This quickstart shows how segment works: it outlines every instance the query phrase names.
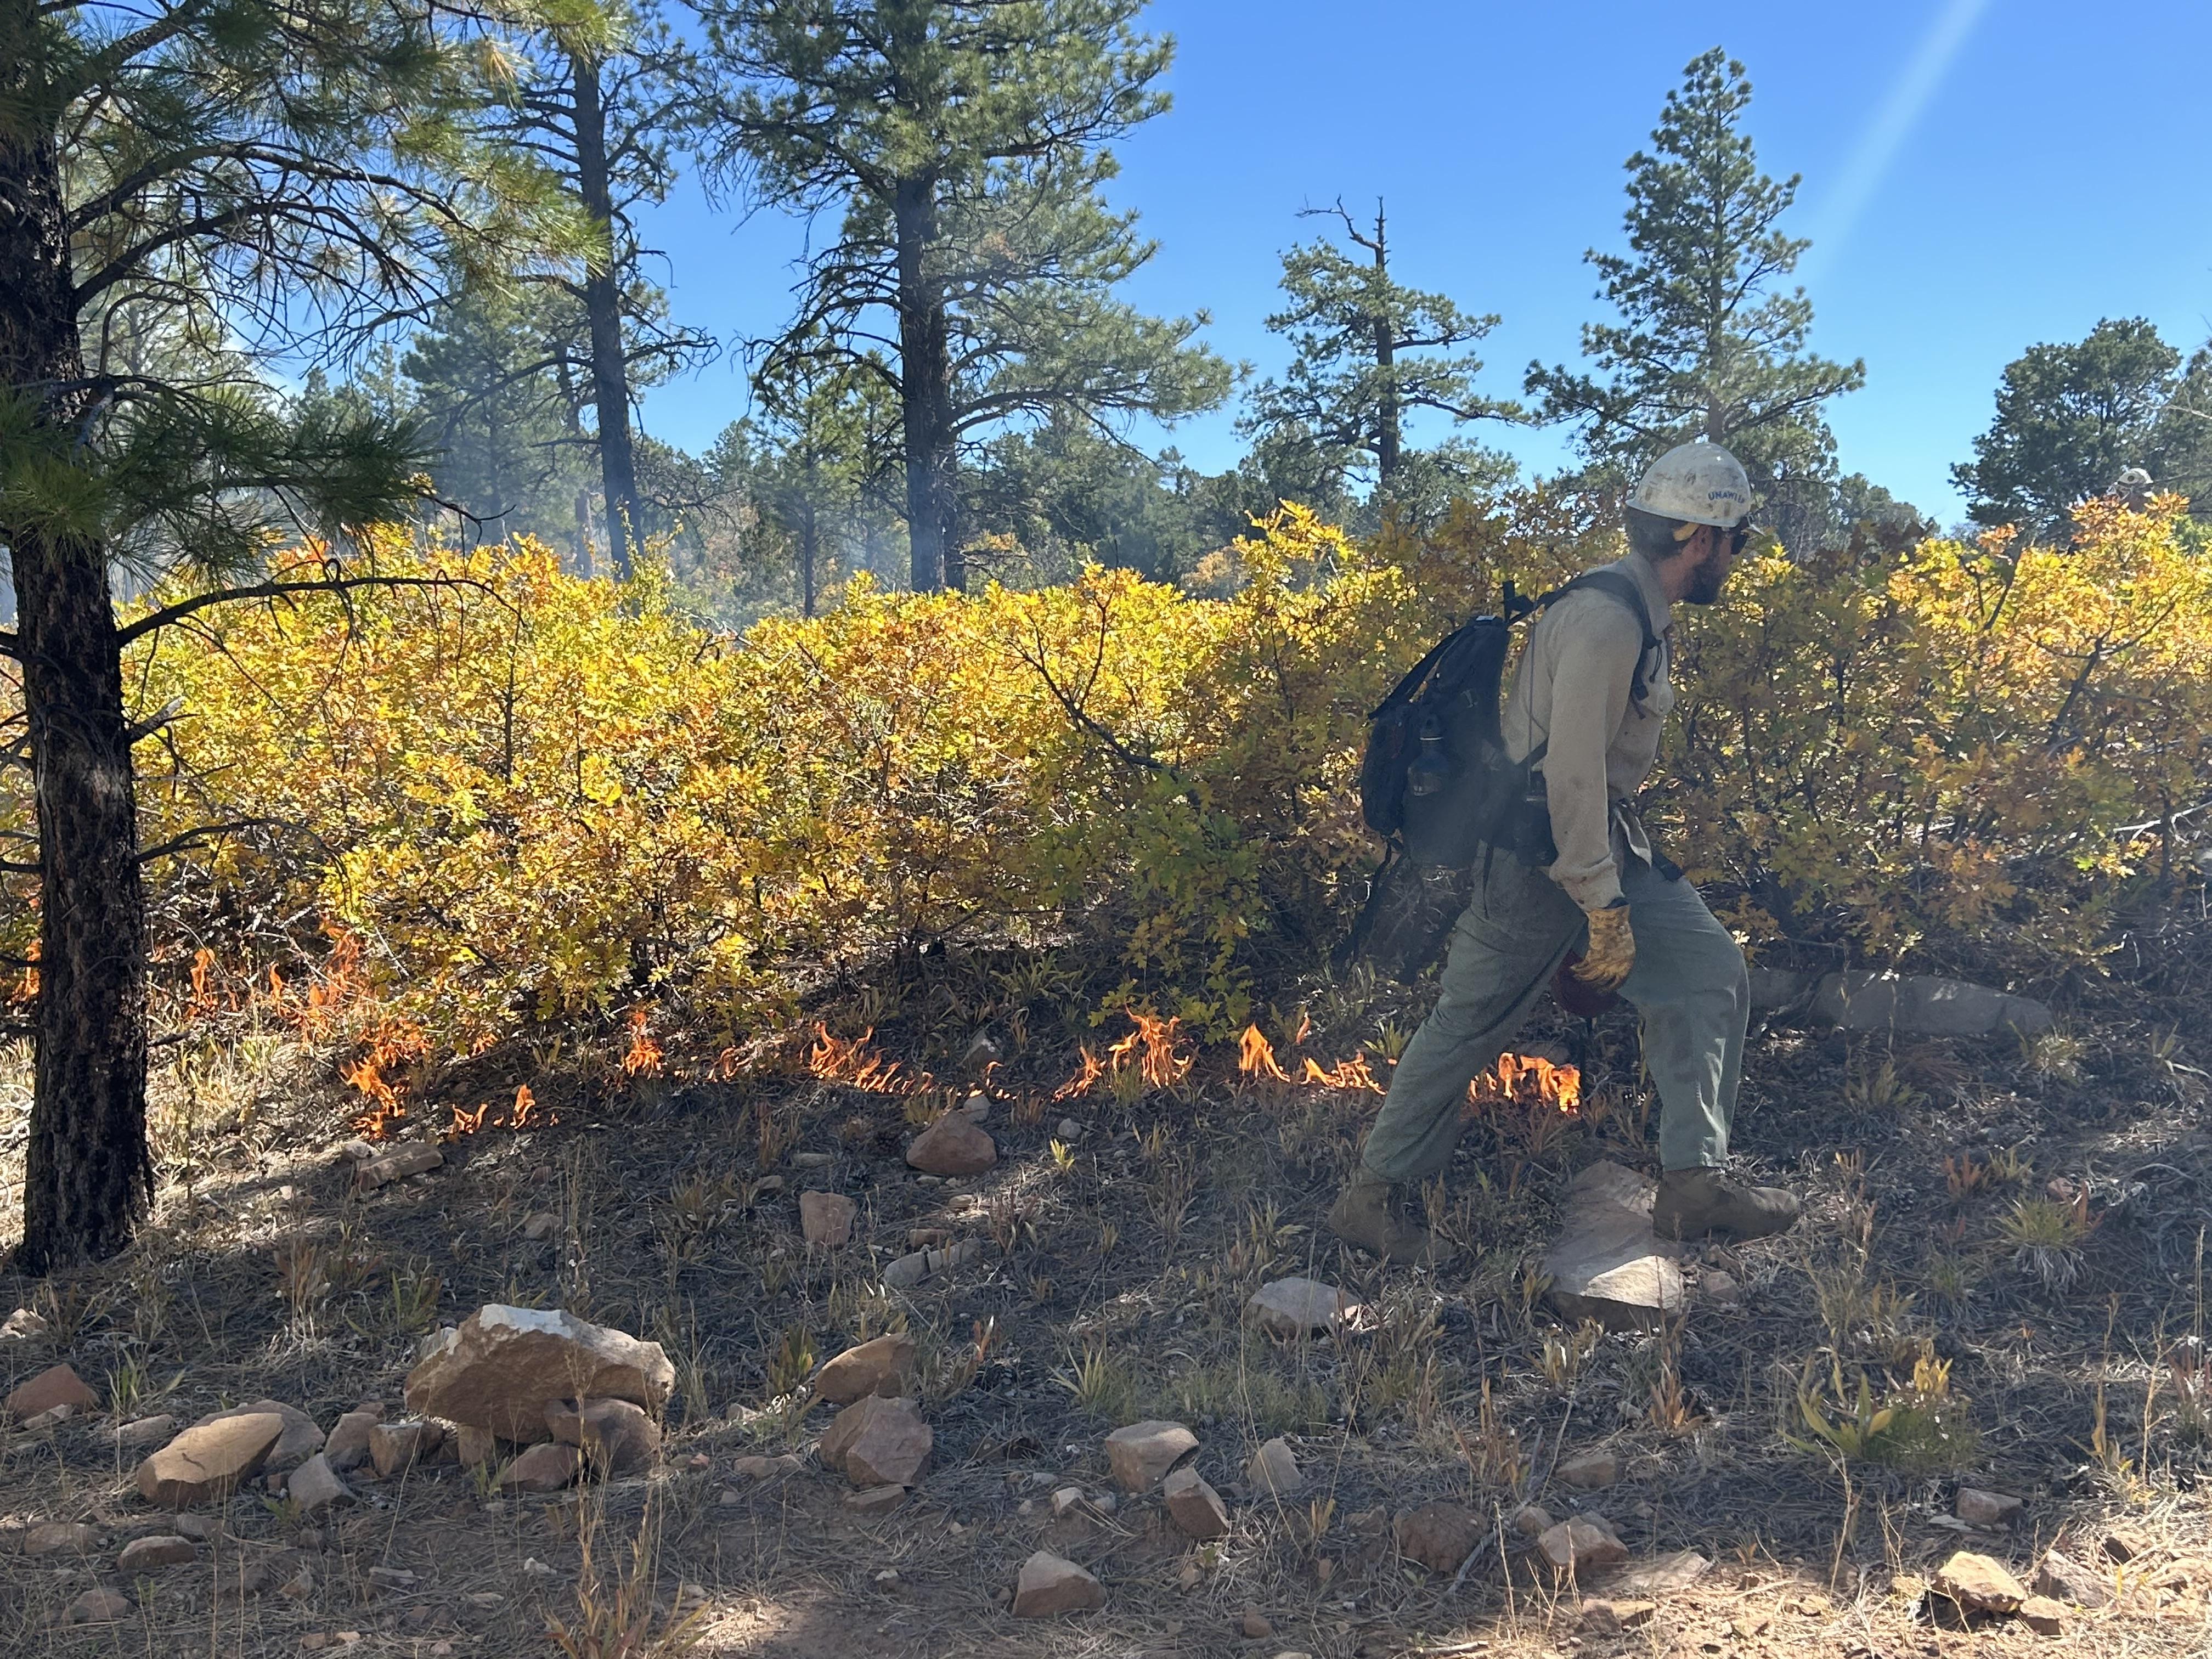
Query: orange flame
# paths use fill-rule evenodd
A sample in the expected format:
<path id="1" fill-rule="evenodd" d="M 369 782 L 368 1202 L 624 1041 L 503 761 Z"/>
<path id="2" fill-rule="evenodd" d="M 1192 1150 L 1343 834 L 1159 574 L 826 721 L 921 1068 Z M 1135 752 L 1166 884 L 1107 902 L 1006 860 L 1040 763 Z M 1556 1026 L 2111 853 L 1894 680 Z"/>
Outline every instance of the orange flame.
<path id="1" fill-rule="evenodd" d="M 1325 1070 L 1311 1057 L 1305 1059 L 1299 1081 L 1309 1085 L 1342 1090 L 1360 1090 L 1378 1093 L 1384 1092 L 1382 1086 L 1373 1076 L 1364 1051 L 1359 1051 L 1352 1060 L 1341 1062 L 1331 1070 Z"/>
<path id="2" fill-rule="evenodd" d="M 1287 1084 L 1291 1080 L 1278 1062 L 1272 1047 L 1257 1026 L 1249 1025 L 1240 1042 L 1238 1064 L 1240 1072 L 1247 1076 L 1267 1078 Z"/>
<path id="3" fill-rule="evenodd" d="M 870 1048 L 872 1026 L 851 1041 L 833 1038 L 823 1024 L 817 1023 L 817 1041 L 809 1053 L 809 1070 L 814 1076 L 865 1091 L 890 1094 L 912 1094 L 927 1088 L 933 1079 L 930 1073 L 901 1076 L 902 1062 L 886 1060 Z"/>
<path id="4" fill-rule="evenodd" d="M 518 1130 L 550 1124 L 553 1121 L 549 1115 L 541 1115 L 533 1094 L 527 1085 L 518 1085 L 510 1118 L 510 1127 Z"/>
<path id="5" fill-rule="evenodd" d="M 389 1139 L 408 1115 L 404 1101 L 405 1085 L 389 1082 L 384 1075 L 386 1066 L 422 1055 L 428 1050 L 428 1038 L 420 1026 L 407 1019 L 386 1019 L 380 1024 L 370 1038 L 367 1050 L 353 1066 L 341 1070 L 342 1079 L 369 1100 L 368 1110 L 353 1121 L 352 1127 L 362 1138 L 373 1141 Z M 281 986 L 281 978 L 272 966 L 271 979 Z"/>
<path id="6" fill-rule="evenodd" d="M 1104 1072 L 1104 1066 L 1086 1045 L 1080 1045 L 1079 1049 L 1083 1067 L 1079 1074 L 1057 1089 L 1051 1098 L 1055 1102 L 1079 1097 L 1088 1094 Z"/>
<path id="7" fill-rule="evenodd" d="M 1583 1087 L 1578 1067 L 1555 1065 L 1544 1057 L 1517 1055 L 1509 1052 L 1501 1055 L 1494 1070 L 1476 1079 L 1470 1087 L 1470 1097 L 1476 1101 L 1510 1102 L 1534 1107 L 1547 1107 L 1568 1116 L 1578 1115 Z"/>
<path id="8" fill-rule="evenodd" d="M 621 1063 L 624 1073 L 631 1076 L 656 1076 L 661 1070 L 665 1056 L 662 1046 L 647 1030 L 648 1012 L 641 1007 L 633 1010 L 629 1017 L 629 1046 Z"/>
<path id="9" fill-rule="evenodd" d="M 326 1038 L 336 1031 L 339 1017 L 347 1006 L 367 994 L 369 983 L 361 964 L 362 948 L 356 934 L 327 921 L 323 930 L 334 942 L 331 955 L 319 967 L 313 969 L 305 995 L 290 988 L 275 963 L 269 968 L 270 986 L 264 1000 L 276 1015 L 307 1039 Z M 196 966 L 194 981 L 197 989 L 201 981 Z"/>
<path id="10" fill-rule="evenodd" d="M 1192 1068 L 1195 1055 L 1182 1048 L 1179 1016 L 1163 1020 L 1135 1008 L 1125 1010 L 1133 1026 L 1130 1034 L 1108 1049 L 1108 1066 L 1116 1073 L 1126 1069 L 1133 1060 L 1147 1085 L 1164 1089 L 1182 1079 Z"/>

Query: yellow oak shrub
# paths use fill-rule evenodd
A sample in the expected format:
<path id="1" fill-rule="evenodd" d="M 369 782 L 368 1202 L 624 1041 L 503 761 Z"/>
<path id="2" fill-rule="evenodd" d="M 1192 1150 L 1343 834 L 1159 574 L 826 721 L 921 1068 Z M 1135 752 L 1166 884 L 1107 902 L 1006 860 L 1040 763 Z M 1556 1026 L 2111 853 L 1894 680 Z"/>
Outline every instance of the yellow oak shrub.
<path id="1" fill-rule="evenodd" d="M 1354 779 L 1366 712 L 1435 636 L 1494 602 L 1503 578 L 1534 592 L 1617 552 L 1616 537 L 1565 502 L 1534 494 L 1456 515 L 1427 538 L 1393 529 L 1364 544 L 1290 507 L 1231 550 L 1232 597 L 1208 599 L 1110 569 L 1051 590 L 912 597 L 854 586 L 823 617 L 767 619 L 735 638 L 697 626 L 653 573 L 624 588 L 571 578 L 536 544 L 441 555 L 380 545 L 376 568 L 428 584 L 211 608 L 136 647 L 130 682 L 139 712 L 177 711 L 139 750 L 148 844 L 225 825 L 155 862 L 152 884 L 172 973 L 204 948 L 234 972 L 283 960 L 326 924 L 345 931 L 386 1005 L 454 1049 L 575 1013 L 670 999 L 732 1030 L 778 1021 L 822 975 L 937 943 L 1077 947 L 1094 992 L 1145 1000 L 1218 1033 L 1242 1024 L 1254 997 L 1322 958 L 1358 905 L 1377 849 L 1359 824 Z M 1651 805 L 1655 823 L 1748 936 L 1790 933 L 1844 943 L 1863 961 L 1964 961 L 2011 977 L 2045 977 L 2097 961 L 2114 903 L 2143 878 L 2190 870 L 2181 842 L 2212 782 L 2212 579 L 2173 534 L 2172 501 L 2148 516 L 2092 503 L 2071 550 L 1932 541 L 1906 551 L 1753 560 L 1717 607 L 1682 613 L 1684 697 Z M 27 829 L 27 801 L 13 784 L 0 828 Z"/>

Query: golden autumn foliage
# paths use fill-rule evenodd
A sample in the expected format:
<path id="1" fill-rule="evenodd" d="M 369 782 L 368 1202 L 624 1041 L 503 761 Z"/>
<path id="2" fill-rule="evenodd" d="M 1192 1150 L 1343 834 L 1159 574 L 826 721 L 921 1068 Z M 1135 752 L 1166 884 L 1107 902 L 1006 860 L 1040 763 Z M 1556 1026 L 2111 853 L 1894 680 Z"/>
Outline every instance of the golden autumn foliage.
<path id="1" fill-rule="evenodd" d="M 536 544 L 430 557 L 388 544 L 378 568 L 445 583 L 210 611 L 137 647 L 131 668 L 138 710 L 179 711 L 139 748 L 148 844 L 227 824 L 155 862 L 154 887 L 175 977 L 201 949 L 240 976 L 339 933 L 383 1007 L 453 1052 L 580 1012 L 616 1021 L 671 999 L 733 1030 L 790 1021 L 805 986 L 827 970 L 940 941 L 1041 950 L 1074 944 L 1092 995 L 1149 1004 L 1194 1031 L 1234 1038 L 1261 990 L 1319 960 L 1347 921 L 1376 849 L 1360 828 L 1353 779 L 1366 711 L 1436 635 L 1494 600 L 1503 576 L 1534 592 L 1613 553 L 1613 538 L 1538 496 L 1455 519 L 1426 541 L 1391 532 L 1364 545 L 1292 508 L 1237 545 L 1233 597 L 1208 599 L 1109 569 L 1056 589 L 912 598 L 855 587 L 817 620 L 770 619 L 733 638 L 696 626 L 652 573 L 624 589 L 570 578 Z M 1931 541 L 1908 551 L 1756 560 L 1711 611 L 1686 612 L 1682 714 L 1664 750 L 1654 818 L 1744 930 L 1842 939 L 1865 960 L 1990 951 L 2031 977 L 2094 962 L 2115 898 L 2176 856 L 2170 825 L 2211 792 L 2212 573 L 2173 538 L 2170 502 L 2148 516 L 2092 503 L 2073 550 Z M 20 793 L 3 828 L 28 828 Z"/>

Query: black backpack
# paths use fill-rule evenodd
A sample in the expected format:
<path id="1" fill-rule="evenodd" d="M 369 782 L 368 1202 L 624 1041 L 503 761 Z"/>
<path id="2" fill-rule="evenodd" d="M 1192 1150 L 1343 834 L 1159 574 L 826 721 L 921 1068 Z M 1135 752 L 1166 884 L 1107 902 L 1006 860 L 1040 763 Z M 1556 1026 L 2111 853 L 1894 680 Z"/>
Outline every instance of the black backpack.
<path id="1" fill-rule="evenodd" d="M 1407 672 L 1370 716 L 1370 731 L 1359 771 L 1363 813 L 1367 825 L 1414 865 L 1459 868 L 1473 866 L 1489 849 L 1504 848 L 1537 866 L 1553 862 L 1548 814 L 1532 775 L 1548 745 L 1540 743 L 1519 763 L 1508 759 L 1500 722 L 1501 679 L 1515 625 L 1577 589 L 1593 588 L 1612 596 L 1638 617 L 1644 637 L 1632 691 L 1637 703 L 1646 699 L 1645 668 L 1659 644 L 1642 592 L 1631 576 L 1603 568 L 1584 573 L 1549 593 L 1527 599 L 1505 583 L 1499 614 L 1478 617 L 1439 641 Z"/>

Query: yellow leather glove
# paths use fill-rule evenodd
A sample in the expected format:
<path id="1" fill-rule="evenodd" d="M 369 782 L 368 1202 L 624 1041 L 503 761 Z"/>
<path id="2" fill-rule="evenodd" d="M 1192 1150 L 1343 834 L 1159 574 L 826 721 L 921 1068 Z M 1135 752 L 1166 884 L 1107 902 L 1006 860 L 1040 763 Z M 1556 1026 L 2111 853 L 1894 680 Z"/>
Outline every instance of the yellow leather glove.
<path id="1" fill-rule="evenodd" d="M 1602 991 L 1616 990 L 1628 976 L 1635 960 L 1635 945 L 1625 900 L 1589 915 L 1589 945 L 1581 959 L 1574 963 L 1571 971 L 1583 982 Z"/>

